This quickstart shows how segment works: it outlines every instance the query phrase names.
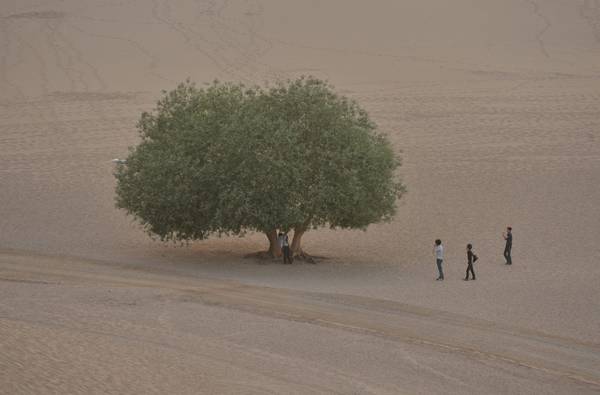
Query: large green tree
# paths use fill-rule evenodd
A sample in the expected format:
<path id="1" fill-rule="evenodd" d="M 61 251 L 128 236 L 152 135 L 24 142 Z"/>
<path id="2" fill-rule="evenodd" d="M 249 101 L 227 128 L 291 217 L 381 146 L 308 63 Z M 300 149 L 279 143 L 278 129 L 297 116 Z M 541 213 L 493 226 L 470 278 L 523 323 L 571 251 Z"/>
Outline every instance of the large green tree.
<path id="1" fill-rule="evenodd" d="M 130 150 L 126 163 L 118 165 L 115 174 L 117 180 L 116 203 L 143 224 L 147 232 L 164 240 L 181 241 L 203 239 L 211 235 L 241 235 L 250 230 L 265 233 L 270 243 L 269 255 L 280 254 L 276 238 L 277 230 L 294 231 L 292 249 L 296 255 L 303 255 L 301 244 L 303 234 L 310 229 L 320 227 L 365 229 L 370 224 L 390 219 L 394 215 L 396 201 L 403 193 L 404 187 L 394 174 L 400 162 L 385 136 L 379 133 L 366 112 L 355 102 L 337 94 L 328 83 L 311 77 L 303 77 L 292 81 L 283 81 L 269 88 L 247 87 L 243 85 L 216 82 L 200 89 L 188 81 L 165 94 L 152 113 L 143 113 L 138 125 L 142 141 Z"/>

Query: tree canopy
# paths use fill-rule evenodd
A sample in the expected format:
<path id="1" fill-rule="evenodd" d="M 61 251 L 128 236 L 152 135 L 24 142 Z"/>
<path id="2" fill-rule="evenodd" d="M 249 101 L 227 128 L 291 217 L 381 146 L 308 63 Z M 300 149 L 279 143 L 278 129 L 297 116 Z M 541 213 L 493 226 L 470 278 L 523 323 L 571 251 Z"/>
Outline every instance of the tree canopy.
<path id="1" fill-rule="evenodd" d="M 141 142 L 130 150 L 126 163 L 117 165 L 116 204 L 142 223 L 147 232 L 164 240 L 182 241 L 204 239 L 212 235 L 240 235 L 247 231 L 265 232 L 270 242 L 269 253 L 277 255 L 276 230 L 295 231 L 291 250 L 301 254 L 301 237 L 308 229 L 320 227 L 365 229 L 369 224 L 388 220 L 394 215 L 396 202 L 405 189 L 394 173 L 401 163 L 385 136 L 378 131 L 366 112 L 356 102 L 337 94 L 327 82 L 311 77 L 302 77 L 295 80 L 282 81 L 266 89 L 216 81 L 207 87 L 198 87 L 189 81 L 164 94 L 154 111 L 143 113 L 138 124 Z"/>

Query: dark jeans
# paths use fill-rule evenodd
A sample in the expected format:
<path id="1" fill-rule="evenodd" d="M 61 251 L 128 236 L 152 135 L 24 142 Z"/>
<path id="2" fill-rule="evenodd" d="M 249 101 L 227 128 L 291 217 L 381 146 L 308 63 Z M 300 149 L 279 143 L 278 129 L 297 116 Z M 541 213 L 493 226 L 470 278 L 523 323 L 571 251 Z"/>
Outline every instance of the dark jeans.
<path id="1" fill-rule="evenodd" d="M 439 274 L 439 279 L 443 279 L 444 278 L 443 269 L 442 271 L 442 266 L 443 260 L 441 259 L 436 259 L 437 266 Z"/>
<path id="2" fill-rule="evenodd" d="M 292 263 L 291 250 L 289 246 L 283 246 L 282 249 L 283 258 L 283 262 L 284 264 L 287 263 L 291 264 Z"/>
<path id="3" fill-rule="evenodd" d="M 473 265 L 472 263 L 468 263 L 468 266 L 466 271 L 466 275 L 465 279 L 468 279 L 469 277 L 469 271 L 472 275 L 473 280 L 475 280 L 475 274 L 473 269 Z"/>
<path id="4" fill-rule="evenodd" d="M 511 265 L 512 263 L 511 252 L 511 248 L 513 247 L 506 246 L 504 252 L 504 256 L 506 260 L 506 264 Z"/>

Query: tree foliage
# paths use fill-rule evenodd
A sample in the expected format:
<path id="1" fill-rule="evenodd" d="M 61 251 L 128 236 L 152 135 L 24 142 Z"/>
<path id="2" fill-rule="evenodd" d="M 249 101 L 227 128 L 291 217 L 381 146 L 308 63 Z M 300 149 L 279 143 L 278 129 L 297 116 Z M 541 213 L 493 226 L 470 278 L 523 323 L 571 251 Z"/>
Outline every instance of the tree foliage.
<path id="1" fill-rule="evenodd" d="M 310 77 L 281 82 L 271 87 L 264 88 L 217 82 L 200 89 L 189 81 L 164 94 L 153 113 L 143 113 L 138 124 L 142 142 L 132 148 L 125 164 L 118 165 L 115 174 L 117 180 L 116 203 L 142 223 L 147 231 L 163 240 L 177 241 L 203 239 L 213 234 L 240 235 L 249 230 L 264 232 L 271 242 L 270 253 L 278 253 L 274 237 L 276 229 L 294 230 L 293 249 L 299 253 L 302 234 L 309 229 L 320 227 L 365 229 L 369 224 L 388 220 L 394 215 L 396 201 L 403 193 L 404 187 L 394 174 L 400 162 L 388 141 L 357 103 L 335 93 L 329 83 Z"/>

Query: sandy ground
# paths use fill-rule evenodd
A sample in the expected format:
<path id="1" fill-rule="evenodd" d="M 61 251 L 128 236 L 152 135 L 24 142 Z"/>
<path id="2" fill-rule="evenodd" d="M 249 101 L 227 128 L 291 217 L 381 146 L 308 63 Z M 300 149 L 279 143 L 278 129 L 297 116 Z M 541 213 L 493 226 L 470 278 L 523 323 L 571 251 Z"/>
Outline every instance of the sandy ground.
<path id="1" fill-rule="evenodd" d="M 596 241 L 600 226 L 600 0 L 493 1 L 440 0 L 295 2 L 262 0 L 228 1 L 0 0 L 0 375 L 2 393 L 199 393 L 308 393 L 582 393 L 600 391 L 598 368 L 600 340 L 600 244 Z M 215 78 L 256 83 L 308 73 L 330 80 L 341 92 L 361 102 L 405 159 L 401 174 L 409 189 L 394 221 L 360 232 L 320 230 L 305 235 L 305 249 L 330 258 L 315 265 L 263 265 L 240 257 L 265 247 L 264 235 L 203 241 L 183 248 L 153 242 L 115 206 L 111 158 L 122 157 L 137 140 L 135 124 L 141 112 L 152 108 L 161 92 L 187 77 L 201 83 Z M 436 282 L 431 246 L 435 237 L 445 241 L 447 281 Z M 464 246 L 471 241 L 479 257 L 476 282 L 464 282 Z M 501 232 L 507 224 L 514 227 L 513 266 L 503 265 Z"/>
<path id="2" fill-rule="evenodd" d="M 124 265 L 110 265 L 5 252 L 0 261 L 3 305 L 0 329 L 3 341 L 0 375 L 5 393 L 125 393 L 468 393 L 596 393 L 600 387 L 600 347 L 596 344 L 398 302 L 351 295 L 297 291 L 247 285 L 223 280 L 192 278 L 163 271 L 134 270 Z"/>

